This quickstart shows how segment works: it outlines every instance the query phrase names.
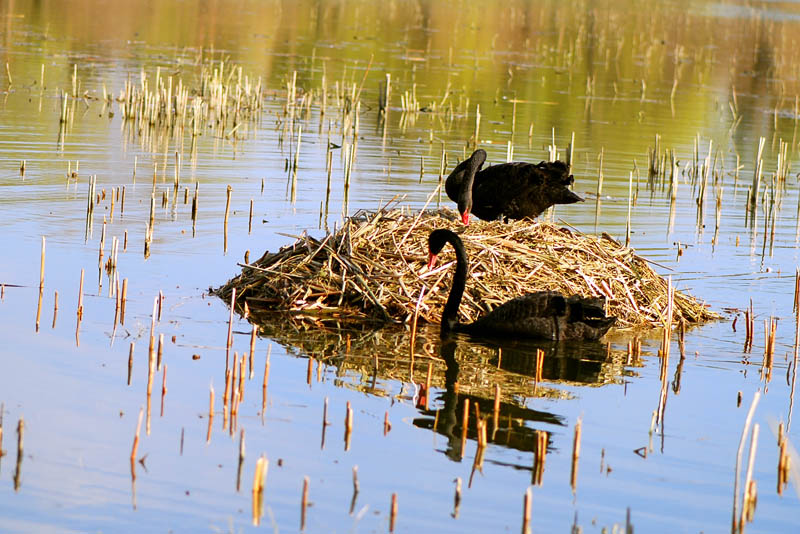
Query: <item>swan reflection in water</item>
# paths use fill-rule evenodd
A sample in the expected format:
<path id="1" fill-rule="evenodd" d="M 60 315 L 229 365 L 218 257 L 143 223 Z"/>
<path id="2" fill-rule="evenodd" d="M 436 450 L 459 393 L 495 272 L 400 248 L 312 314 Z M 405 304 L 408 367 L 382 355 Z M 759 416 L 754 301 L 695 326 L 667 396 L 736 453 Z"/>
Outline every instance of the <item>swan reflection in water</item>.
<path id="1" fill-rule="evenodd" d="M 429 358 L 417 358 L 413 378 L 409 372 L 412 363 L 409 357 L 410 332 L 406 329 L 365 325 L 358 327 L 348 323 L 331 328 L 300 326 L 284 317 L 278 320 L 272 315 L 251 312 L 250 320 L 259 323 L 259 333 L 286 347 L 287 355 L 302 358 L 314 357 L 317 362 L 317 380 L 332 379 L 335 386 L 382 397 L 411 398 L 397 392 L 398 384 L 425 383 L 424 369 L 430 361 L 432 368 L 432 388 L 422 392 L 423 402 L 417 404 L 418 416 L 412 421 L 415 426 L 435 431 L 448 439 L 444 452 L 455 461 L 461 460 L 461 418 L 464 402 L 470 402 L 471 414 L 476 402 L 483 417 L 493 413 L 495 384 L 500 384 L 502 391 L 499 422 L 495 430 L 492 419 L 487 422 L 488 443 L 526 452 L 535 452 L 537 430 L 560 433 L 569 423 L 564 416 L 540 409 L 534 398 L 540 397 L 569 399 L 574 388 L 559 387 L 559 385 L 594 387 L 622 383 L 625 375 L 633 373 L 624 349 L 612 349 L 606 343 L 583 341 L 567 341 L 505 340 L 501 338 L 478 338 L 457 332 L 441 338 L 438 326 L 419 327 L 415 340 L 415 353 Z M 544 351 L 542 379 L 534 393 L 537 348 Z M 476 440 L 474 419 L 472 415 L 467 438 Z M 532 469 L 532 461 L 512 467 L 527 470 Z M 558 404 L 548 403 L 548 408 L 557 410 Z M 555 449 L 553 442 L 548 442 L 548 452 Z M 423 398 L 430 395 L 426 406 Z M 320 376 L 321 366 L 326 369 Z"/>
<path id="2" fill-rule="evenodd" d="M 533 384 L 536 368 L 536 350 L 541 349 L 545 354 L 541 377 L 548 383 L 562 383 L 590 385 L 600 385 L 617 382 L 624 369 L 622 365 L 614 365 L 605 345 L 595 342 L 505 342 L 486 340 L 478 341 L 463 335 L 450 335 L 442 338 L 439 352 L 445 367 L 444 390 L 440 390 L 428 403 L 429 407 L 417 406 L 421 414 L 412 421 L 415 426 L 431 430 L 446 438 L 446 445 L 442 452 L 453 461 L 462 461 L 461 420 L 465 402 L 478 405 L 481 417 L 489 416 L 487 437 L 489 443 L 525 452 L 536 452 L 536 430 L 546 430 L 548 434 L 547 452 L 554 449 L 550 436 L 556 428 L 564 428 L 568 424 L 563 416 L 550 412 L 529 408 L 524 401 L 514 402 L 520 397 L 515 395 L 512 399 L 501 399 L 499 421 L 495 423 L 492 416 L 494 400 L 487 391 L 466 392 L 472 388 L 458 384 L 470 381 L 468 376 L 463 376 L 456 349 L 462 354 L 466 352 L 489 349 L 493 354 L 484 365 L 506 371 L 505 375 L 516 375 L 530 384 L 528 397 L 570 397 L 567 392 L 540 383 L 536 396 Z M 474 422 L 474 410 L 470 409 L 469 440 L 477 440 L 477 431 Z M 532 470 L 532 463 L 510 465 L 516 469 Z"/>

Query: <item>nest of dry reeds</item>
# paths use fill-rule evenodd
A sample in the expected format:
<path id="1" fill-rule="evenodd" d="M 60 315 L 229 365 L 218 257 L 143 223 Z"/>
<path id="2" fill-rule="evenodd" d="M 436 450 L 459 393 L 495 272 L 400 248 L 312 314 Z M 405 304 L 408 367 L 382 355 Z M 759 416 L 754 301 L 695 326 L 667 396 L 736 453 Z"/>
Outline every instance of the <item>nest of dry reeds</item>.
<path id="1" fill-rule="evenodd" d="M 427 271 L 427 237 L 434 228 L 450 228 L 460 234 L 470 259 L 470 273 L 460 311 L 461 321 L 471 321 L 507 300 L 529 292 L 546 290 L 606 298 L 606 314 L 618 318 L 617 327 L 664 325 L 668 301 L 668 283 L 645 260 L 606 234 L 596 237 L 543 222 L 515 221 L 508 223 L 475 221 L 465 228 L 452 210 L 412 212 L 404 209 L 385 209 L 374 212 L 362 211 L 347 219 L 339 231 L 318 239 L 302 234 L 293 244 L 263 256 L 251 264 L 242 264 L 242 272 L 215 292 L 228 301 L 235 287 L 237 306 L 292 313 L 296 319 L 316 321 L 358 319 L 404 322 L 417 315 L 418 320 L 437 324 L 449 290 L 455 256 L 451 247 L 444 248 L 437 269 Z M 694 297 L 675 290 L 672 322 L 698 323 L 719 317 Z"/>

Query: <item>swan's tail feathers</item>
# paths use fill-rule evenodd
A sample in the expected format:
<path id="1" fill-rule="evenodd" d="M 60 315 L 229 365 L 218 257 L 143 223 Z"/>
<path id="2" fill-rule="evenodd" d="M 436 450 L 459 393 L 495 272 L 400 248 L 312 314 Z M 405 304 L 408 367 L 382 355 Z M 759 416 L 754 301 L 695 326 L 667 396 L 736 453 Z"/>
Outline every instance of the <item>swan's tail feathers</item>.
<path id="1" fill-rule="evenodd" d="M 560 197 L 556 203 L 559 204 L 569 204 L 579 202 L 583 202 L 584 199 L 572 191 L 566 188 L 564 188 L 561 193 Z"/>
<path id="2" fill-rule="evenodd" d="M 582 321 L 592 319 L 605 319 L 605 299 L 598 297 L 582 297 L 577 295 L 573 295 L 567 299 L 569 310 L 570 320 L 575 321 Z"/>
<path id="3" fill-rule="evenodd" d="M 597 340 L 607 333 L 610 328 L 616 323 L 617 317 L 603 317 L 605 318 L 591 319 L 587 320 L 586 324 L 593 330 L 595 335 L 591 336 L 591 339 Z"/>

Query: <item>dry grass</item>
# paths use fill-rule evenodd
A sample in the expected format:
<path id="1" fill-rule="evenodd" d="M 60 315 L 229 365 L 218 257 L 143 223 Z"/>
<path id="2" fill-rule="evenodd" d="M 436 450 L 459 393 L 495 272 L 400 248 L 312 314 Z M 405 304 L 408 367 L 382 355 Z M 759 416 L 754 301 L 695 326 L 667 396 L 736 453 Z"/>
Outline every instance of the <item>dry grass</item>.
<path id="1" fill-rule="evenodd" d="M 452 210 L 413 212 L 402 208 L 375 212 L 360 212 L 348 219 L 340 230 L 319 240 L 305 234 L 276 253 L 268 253 L 249 265 L 242 265 L 242 273 L 217 290 L 219 297 L 229 300 L 233 287 L 237 288 L 237 305 L 264 310 L 289 311 L 299 320 L 310 319 L 317 321 L 353 319 L 405 322 L 412 318 L 418 305 L 419 321 L 437 323 L 447 295 L 455 257 L 451 247 L 444 248 L 438 268 L 427 272 L 427 236 L 435 228 L 449 228 L 461 234 L 470 259 L 470 273 L 460 311 L 461 321 L 471 321 L 503 302 L 525 293 L 543 290 L 555 290 L 563 293 L 607 297 L 606 314 L 618 317 L 617 327 L 658 326 L 663 324 L 667 307 L 667 281 L 655 272 L 646 261 L 607 235 L 596 237 L 541 222 L 519 221 L 508 223 L 474 221 L 468 228 L 462 226 Z M 673 322 L 698 323 L 719 317 L 693 297 L 676 291 Z"/>

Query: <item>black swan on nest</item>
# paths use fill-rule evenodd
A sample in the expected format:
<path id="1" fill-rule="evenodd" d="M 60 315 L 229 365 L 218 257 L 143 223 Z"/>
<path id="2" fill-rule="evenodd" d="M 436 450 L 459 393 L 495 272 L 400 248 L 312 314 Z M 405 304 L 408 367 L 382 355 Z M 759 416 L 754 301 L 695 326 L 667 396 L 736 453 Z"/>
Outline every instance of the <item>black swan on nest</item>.
<path id="1" fill-rule="evenodd" d="M 449 198 L 456 202 L 464 224 L 469 224 L 469 214 L 473 213 L 482 220 L 534 218 L 553 204 L 568 204 L 584 200 L 568 188 L 574 181 L 568 165 L 562 161 L 544 162 L 535 165 L 530 163 L 518 162 L 494 165 L 481 170 L 487 156 L 483 149 L 477 149 L 470 157 L 459 164 L 448 176 L 445 183 L 445 189 Z"/>
<path id="2" fill-rule="evenodd" d="M 606 317 L 603 308 L 605 299 L 576 296 L 566 297 L 555 291 L 545 291 L 526 294 L 508 301 L 468 325 L 459 323 L 457 314 L 466 284 L 468 268 L 468 259 L 462 240 L 450 230 L 438 229 L 429 234 L 429 269 L 434 266 L 438 255 L 447 242 L 455 247 L 457 264 L 452 286 L 441 319 L 441 332 L 443 336 L 452 331 L 485 336 L 512 336 L 556 340 L 596 340 L 602 337 L 616 321 L 616 317 Z"/>

